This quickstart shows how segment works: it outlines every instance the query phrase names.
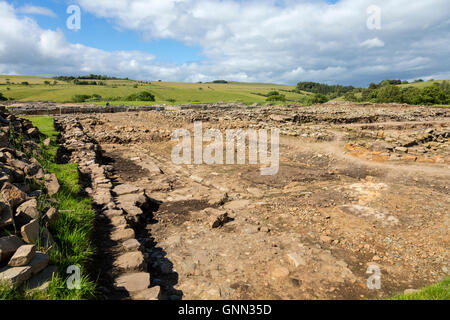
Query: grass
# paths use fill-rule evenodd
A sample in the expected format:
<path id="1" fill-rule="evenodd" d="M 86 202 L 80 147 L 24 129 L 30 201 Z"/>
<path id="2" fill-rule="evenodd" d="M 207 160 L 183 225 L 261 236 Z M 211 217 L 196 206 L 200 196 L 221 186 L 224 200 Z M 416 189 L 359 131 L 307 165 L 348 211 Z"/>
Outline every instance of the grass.
<path id="1" fill-rule="evenodd" d="M 52 206 L 56 207 L 60 212 L 58 219 L 50 228 L 50 232 L 57 243 L 59 248 L 50 252 L 50 263 L 59 267 L 59 273 L 52 281 L 47 291 L 43 292 L 33 292 L 29 290 L 20 291 L 0 288 L 0 299 L 52 300 L 76 300 L 93 298 L 96 286 L 94 282 L 89 279 L 86 268 L 94 252 L 90 239 L 91 234 L 93 230 L 95 214 L 92 208 L 92 199 L 80 197 L 78 168 L 77 164 L 56 164 L 55 160 L 58 147 L 56 141 L 58 133 L 53 129 L 53 117 L 27 117 L 44 134 L 52 140 L 49 148 L 43 150 L 43 154 L 39 159 L 42 165 L 48 172 L 56 174 L 62 188 L 53 198 Z M 70 275 L 66 274 L 67 266 L 78 265 L 81 271 L 81 290 L 68 290 L 66 283 L 67 279 Z M 39 201 L 41 208 L 47 208 L 50 203 L 48 198 L 42 197 Z"/>
<path id="2" fill-rule="evenodd" d="M 47 78 L 20 76 L 0 76 L 0 92 L 6 97 L 19 101 L 53 101 L 58 103 L 71 102 L 74 95 L 84 94 L 89 95 L 97 94 L 104 98 L 97 104 L 104 105 L 107 100 L 113 105 L 122 104 L 136 106 L 155 104 L 164 104 L 168 105 L 177 104 L 226 102 L 240 102 L 249 104 L 266 102 L 265 94 L 275 90 L 286 96 L 288 101 L 295 102 L 308 93 L 301 93 L 291 92 L 296 87 L 286 85 L 231 82 L 227 84 L 157 82 L 125 80 L 105 80 L 105 86 L 82 86 L 60 81 L 55 85 L 46 85 L 44 81 L 54 82 L 52 78 Z M 157 101 L 153 102 L 110 101 L 105 98 L 123 97 L 142 91 L 148 91 L 155 95 Z M 22 85 L 21 82 L 28 82 L 30 85 Z"/>
<path id="3" fill-rule="evenodd" d="M 386 300 L 450 300 L 450 277 L 447 277 L 444 281 L 427 287 L 416 293 L 408 294 L 404 294 L 396 296 Z"/>
<path id="4" fill-rule="evenodd" d="M 440 84 L 444 81 L 449 81 L 447 80 L 433 80 L 431 81 L 427 81 L 414 83 L 404 84 L 398 85 L 399 87 L 404 88 L 408 87 L 423 88 L 430 86 L 431 86 L 435 83 L 439 83 Z"/>

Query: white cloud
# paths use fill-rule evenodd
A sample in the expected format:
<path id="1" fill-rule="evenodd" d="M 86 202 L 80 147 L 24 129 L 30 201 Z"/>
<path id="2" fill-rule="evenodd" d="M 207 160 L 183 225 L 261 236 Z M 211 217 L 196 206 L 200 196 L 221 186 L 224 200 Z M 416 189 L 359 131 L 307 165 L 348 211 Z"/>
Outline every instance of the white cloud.
<path id="1" fill-rule="evenodd" d="M 47 8 L 38 6 L 25 5 L 25 6 L 18 8 L 17 11 L 18 13 L 32 15 L 42 15 L 50 17 L 56 17 L 56 14 L 51 10 Z"/>
<path id="2" fill-rule="evenodd" d="M 163 64 L 158 62 L 158 58 L 148 53 L 133 51 L 111 52 L 69 43 L 60 31 L 44 30 L 29 18 L 19 18 L 16 11 L 12 6 L 0 1 L 0 73 L 13 71 L 28 74 L 78 74 L 87 72 L 102 73 L 139 79 L 159 79 L 175 81 L 205 81 L 217 79 L 287 83 L 307 80 L 334 83 L 346 83 L 366 85 L 370 82 L 390 78 L 408 79 L 426 75 L 447 74 L 450 69 L 450 41 L 448 34 L 450 27 L 448 16 L 450 5 L 448 0 L 411 1 L 407 0 L 342 0 L 332 6 L 322 1 L 298 0 L 252 0 L 248 1 L 226 0 L 77 0 L 84 12 L 89 12 L 112 23 L 114 28 L 132 30 L 142 34 L 144 39 L 171 39 L 200 47 L 205 58 L 201 62 L 181 64 Z M 366 8 L 375 3 L 382 9 L 381 30 L 368 30 Z"/>
<path id="3" fill-rule="evenodd" d="M 385 46 L 385 43 L 381 40 L 378 38 L 372 38 L 374 39 L 370 39 L 363 42 L 361 44 L 362 47 L 372 48 L 383 47 Z"/>

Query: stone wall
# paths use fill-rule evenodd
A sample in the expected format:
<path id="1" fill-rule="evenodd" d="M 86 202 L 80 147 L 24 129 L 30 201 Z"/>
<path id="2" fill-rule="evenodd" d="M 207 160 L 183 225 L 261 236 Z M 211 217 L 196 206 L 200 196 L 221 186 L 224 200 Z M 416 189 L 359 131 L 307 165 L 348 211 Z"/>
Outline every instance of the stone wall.
<path id="1" fill-rule="evenodd" d="M 150 275 L 147 271 L 147 254 L 143 254 L 143 245 L 138 241 L 134 228 L 143 216 L 146 208 L 149 204 L 149 199 L 143 190 L 135 186 L 118 183 L 111 178 L 113 168 L 109 165 L 102 164 L 102 152 L 99 146 L 89 135 L 75 117 L 60 117 L 55 120 L 55 126 L 61 133 L 61 147 L 64 153 L 60 157 L 69 163 L 78 163 L 80 173 L 89 180 L 89 187 L 85 187 L 85 192 L 93 198 L 94 207 L 98 213 L 96 229 L 101 229 L 103 234 L 106 238 L 101 241 L 97 249 L 102 255 L 102 260 L 106 261 L 111 259 L 111 263 L 103 264 L 99 277 L 106 278 L 106 283 L 112 283 L 112 290 L 124 292 L 128 298 L 143 300 L 156 300 L 159 295 L 159 287 L 150 288 Z M 107 298 L 111 296 L 111 292 L 107 289 Z"/>
<path id="2" fill-rule="evenodd" d="M 9 113 L 17 115 L 56 115 L 79 114 L 111 113 L 124 112 L 149 111 L 177 110 L 192 109 L 198 109 L 202 110 L 213 109 L 224 109 L 237 107 L 244 108 L 250 108 L 244 104 L 226 103 L 204 104 L 193 104 L 169 106 L 164 105 L 160 106 L 159 105 L 151 106 L 107 106 L 85 105 L 60 105 L 40 103 L 35 104 L 31 103 L 29 104 L 24 104 L 20 106 L 12 106 L 8 107 Z M 259 107 L 259 104 L 255 104 L 250 107 Z"/>
<path id="3" fill-rule="evenodd" d="M 58 192 L 60 187 L 55 174 L 47 174 L 38 161 L 26 155 L 39 153 L 41 148 L 38 144 L 42 135 L 28 120 L 18 119 L 13 115 L 9 114 L 4 108 L 0 108 L 0 265 L 0 282 L 11 288 L 19 288 L 25 284 L 30 289 L 44 290 L 48 285 L 53 274 L 57 272 L 57 266 L 48 266 L 50 259 L 48 253 L 57 246 L 48 229 L 59 215 L 56 209 L 38 202 L 39 197 L 45 193 L 50 197 Z M 32 185 L 37 182 L 43 182 L 46 188 L 42 190 L 32 190 Z"/>

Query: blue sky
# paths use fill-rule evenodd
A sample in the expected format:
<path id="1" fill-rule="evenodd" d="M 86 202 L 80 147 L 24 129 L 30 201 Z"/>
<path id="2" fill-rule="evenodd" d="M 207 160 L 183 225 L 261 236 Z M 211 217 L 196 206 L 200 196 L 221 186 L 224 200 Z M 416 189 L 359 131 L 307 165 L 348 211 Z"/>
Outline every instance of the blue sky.
<path id="1" fill-rule="evenodd" d="M 450 41 L 448 35 L 450 28 L 450 1 L 446 0 L 343 0 L 337 1 L 289 0 L 37 0 L 0 0 L 0 74 L 58 75 L 98 73 L 137 79 L 196 82 L 220 79 L 251 82 L 265 82 L 294 84 L 299 81 L 312 81 L 358 85 L 364 86 L 385 79 L 406 79 L 425 78 L 450 79 Z M 71 3 L 81 7 L 81 30 L 75 32 L 66 28 L 67 8 Z M 374 22 L 379 15 L 379 27 L 368 28 L 369 20 Z"/>
<path id="2" fill-rule="evenodd" d="M 69 15 L 66 12 L 68 5 L 77 3 L 73 1 L 55 0 L 31 0 L 29 1 L 7 1 L 18 7 L 26 5 L 42 7 L 48 8 L 57 15 L 53 17 L 36 14 L 30 15 L 25 13 L 21 16 L 31 16 L 38 22 L 41 27 L 46 29 L 61 30 L 69 41 L 73 43 L 78 43 L 108 51 L 123 50 L 137 50 L 149 52 L 157 56 L 160 61 L 164 62 L 181 64 L 202 60 L 201 49 L 196 46 L 188 46 L 176 41 L 168 39 L 162 39 L 144 40 L 143 36 L 140 32 L 117 28 L 106 19 L 100 19 L 88 12 L 82 12 L 82 31 L 78 32 L 73 31 L 66 28 L 66 20 Z"/>

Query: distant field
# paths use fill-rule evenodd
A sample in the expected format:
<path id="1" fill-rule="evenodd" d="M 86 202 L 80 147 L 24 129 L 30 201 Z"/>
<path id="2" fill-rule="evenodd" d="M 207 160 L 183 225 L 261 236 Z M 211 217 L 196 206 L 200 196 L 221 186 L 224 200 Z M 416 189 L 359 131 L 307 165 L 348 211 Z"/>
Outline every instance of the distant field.
<path id="1" fill-rule="evenodd" d="M 53 78 L 18 76 L 0 76 L 0 91 L 6 97 L 21 101 L 52 101 L 61 103 L 66 102 L 71 102 L 74 95 L 86 94 L 90 95 L 97 94 L 102 96 L 102 100 L 107 101 L 112 97 L 125 97 L 131 94 L 147 90 L 156 96 L 156 102 L 148 102 L 110 101 L 114 105 L 121 104 L 134 105 L 157 104 L 211 103 L 221 101 L 226 102 L 261 103 L 267 100 L 263 95 L 275 90 L 286 96 L 287 100 L 293 102 L 299 99 L 304 95 L 289 91 L 296 88 L 292 86 L 269 84 L 233 83 L 224 84 L 200 83 L 196 84 L 190 83 L 150 82 L 126 80 L 107 80 L 105 86 L 84 86 L 69 84 L 63 81 L 58 81 L 54 86 L 43 83 L 47 81 L 53 83 Z M 29 85 L 21 84 L 28 81 Z"/>

